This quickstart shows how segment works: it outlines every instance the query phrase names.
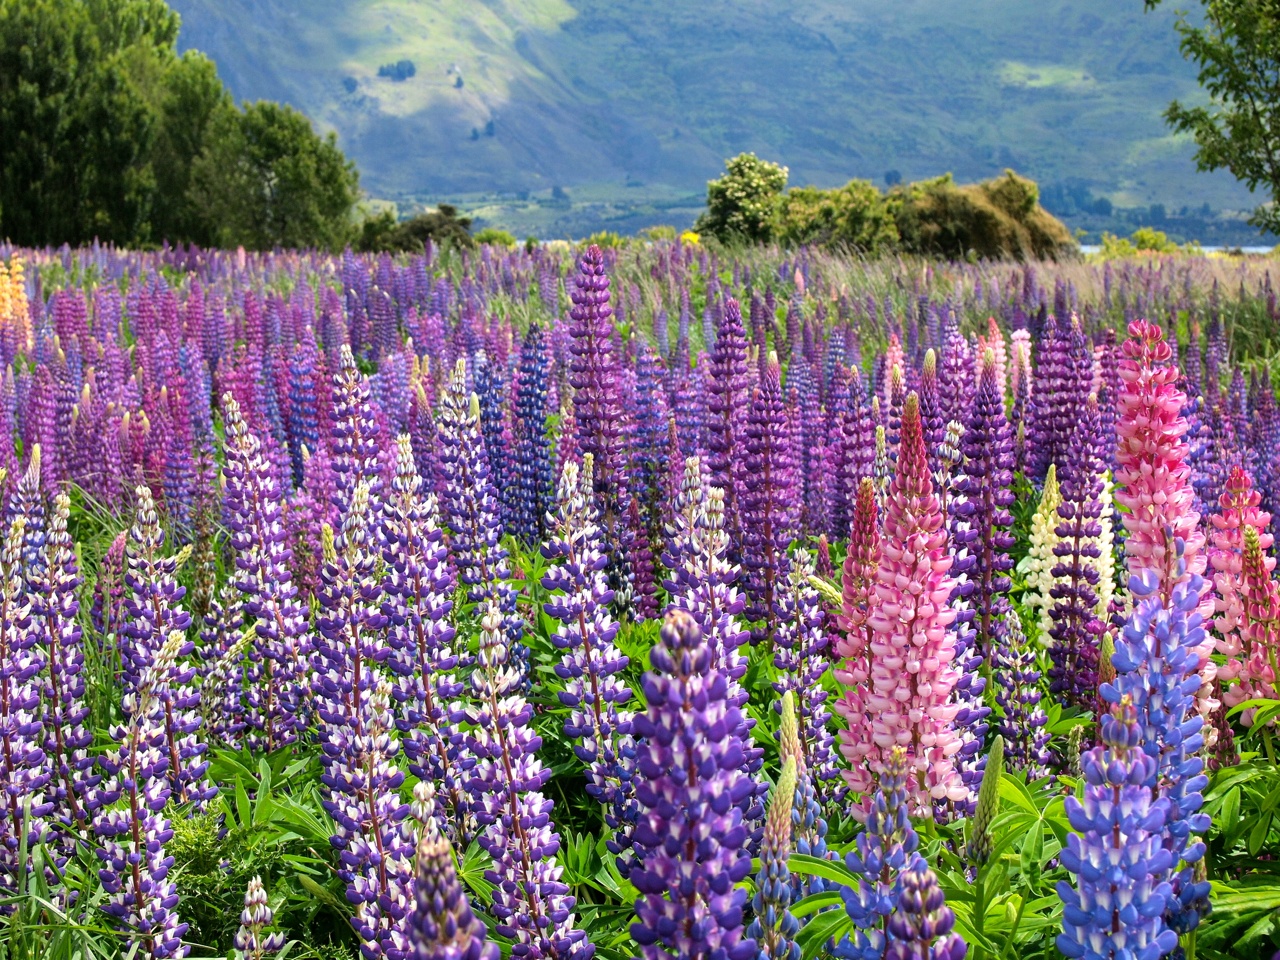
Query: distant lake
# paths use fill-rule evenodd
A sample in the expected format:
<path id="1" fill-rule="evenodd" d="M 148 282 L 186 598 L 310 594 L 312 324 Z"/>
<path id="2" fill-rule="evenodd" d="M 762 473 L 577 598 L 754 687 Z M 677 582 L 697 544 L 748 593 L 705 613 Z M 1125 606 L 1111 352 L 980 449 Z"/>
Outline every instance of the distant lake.
<path id="1" fill-rule="evenodd" d="M 1220 253 L 1227 251 L 1238 251 L 1245 254 L 1258 255 L 1268 254 L 1275 248 L 1269 245 L 1267 246 L 1204 246 L 1200 248 L 1205 254 Z M 1089 255 L 1101 252 L 1102 248 L 1100 245 L 1087 244 L 1080 247 L 1083 254 Z"/>

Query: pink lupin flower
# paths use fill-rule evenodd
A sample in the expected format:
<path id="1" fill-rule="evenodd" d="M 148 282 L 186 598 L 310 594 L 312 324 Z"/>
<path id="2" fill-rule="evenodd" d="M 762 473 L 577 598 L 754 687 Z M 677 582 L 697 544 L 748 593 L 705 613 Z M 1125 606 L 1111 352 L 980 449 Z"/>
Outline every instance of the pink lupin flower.
<path id="1" fill-rule="evenodd" d="M 898 469 L 885 497 L 883 538 L 876 582 L 869 602 L 870 676 L 865 698 L 867 713 L 849 733 L 843 749 L 857 773 L 850 773 L 850 786 L 867 795 L 870 777 L 887 770 L 894 748 L 904 748 L 909 768 L 917 774 L 908 779 L 913 813 L 931 812 L 934 800 L 965 800 L 968 791 L 952 761 L 961 744 L 953 725 L 958 707 L 950 700 L 959 675 L 953 664 L 955 637 L 946 627 L 956 618 L 949 602 L 954 585 L 940 506 L 935 496 L 925 448 L 918 398 L 913 392 L 904 403 Z"/>
<path id="2" fill-rule="evenodd" d="M 1266 532 L 1270 525 L 1270 514 L 1260 509 L 1261 496 L 1254 487 L 1249 473 L 1240 466 L 1234 466 L 1228 477 L 1225 490 L 1219 499 L 1221 513 L 1209 517 L 1213 528 L 1208 556 L 1216 589 L 1215 609 L 1217 614 L 1214 625 L 1219 635 L 1217 650 L 1231 658 L 1240 654 L 1247 622 L 1245 608 L 1245 585 L 1242 566 L 1245 542 L 1245 529 L 1250 526 L 1257 531 L 1266 574 L 1271 574 L 1276 560 L 1265 553 L 1273 544 L 1273 536 Z M 1226 680 L 1225 670 L 1220 673 L 1220 679 Z"/>

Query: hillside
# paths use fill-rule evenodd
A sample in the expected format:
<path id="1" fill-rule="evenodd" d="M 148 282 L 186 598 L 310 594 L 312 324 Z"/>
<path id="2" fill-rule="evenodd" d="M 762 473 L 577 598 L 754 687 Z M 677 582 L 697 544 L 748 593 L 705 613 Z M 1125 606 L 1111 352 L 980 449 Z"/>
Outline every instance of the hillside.
<path id="1" fill-rule="evenodd" d="M 757 0 L 650 3 L 614 0 L 172 0 L 184 19 L 181 44 L 209 52 L 237 97 L 288 100 L 337 133 L 374 196 L 407 201 L 446 198 L 501 205 L 513 227 L 555 221 L 555 210 L 591 210 L 598 221 L 687 220 L 725 157 L 747 149 L 789 165 L 793 184 L 833 185 L 857 175 L 881 182 L 889 170 L 908 180 L 950 170 L 961 180 L 984 178 L 1010 166 L 1038 180 L 1066 214 L 1100 196 L 1119 206 L 1242 208 L 1252 204 L 1229 176 L 1196 174 L 1188 142 L 1171 137 L 1159 114 L 1171 98 L 1196 99 L 1195 71 L 1179 56 L 1170 10 L 1144 15 L 1140 0 L 894 0 L 813 0 L 804 4 Z M 413 70 L 385 69 L 405 60 Z"/>

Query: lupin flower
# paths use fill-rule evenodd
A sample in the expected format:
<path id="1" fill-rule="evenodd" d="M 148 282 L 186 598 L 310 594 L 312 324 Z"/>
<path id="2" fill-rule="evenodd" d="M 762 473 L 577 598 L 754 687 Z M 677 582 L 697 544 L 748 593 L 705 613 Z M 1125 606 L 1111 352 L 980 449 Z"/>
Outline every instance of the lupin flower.
<path id="1" fill-rule="evenodd" d="M 846 867 L 861 878 L 857 887 L 843 887 L 841 892 L 846 910 L 855 927 L 855 933 L 841 941 L 836 948 L 836 954 L 844 960 L 881 960 L 886 947 L 886 921 L 898 910 L 901 893 L 901 875 L 915 860 L 919 839 L 909 819 L 908 768 L 905 753 L 899 748 L 893 751 L 882 774 L 865 819 L 865 829 L 856 837 L 855 846 L 845 857 Z"/>
<path id="2" fill-rule="evenodd" d="M 332 466 L 336 482 L 335 504 L 340 511 L 348 510 L 356 487 L 363 482 L 369 484 L 371 497 L 376 497 L 381 485 L 381 472 L 379 460 L 379 433 L 376 416 L 373 409 L 369 381 L 358 369 L 350 346 L 343 344 L 339 351 L 339 369 L 334 373 L 332 445 Z"/>
<path id="3" fill-rule="evenodd" d="M 141 956 L 155 959 L 185 957 L 190 949 L 181 940 L 188 927 L 179 921 L 177 886 L 168 876 L 173 860 L 166 855 L 165 845 L 174 833 L 163 811 L 171 796 L 163 691 L 177 667 L 177 659 L 186 643 L 183 633 L 174 629 L 146 666 L 133 689 L 124 694 L 126 722 L 111 730 L 119 748 L 104 755 L 101 762 L 107 774 L 102 784 L 102 803 L 94 822 L 94 832 L 101 844 L 96 851 L 103 864 L 98 876 L 109 899 L 102 909 L 128 937 Z"/>
<path id="4" fill-rule="evenodd" d="M 835 788 L 831 781 L 840 778 L 832 748 L 834 738 L 827 728 L 830 717 L 827 691 L 823 689 L 822 679 L 829 666 L 826 645 L 825 615 L 820 597 L 812 582 L 814 568 L 811 556 L 806 550 L 798 550 L 793 558 L 785 590 L 780 599 L 779 609 L 782 614 L 775 638 L 776 648 L 774 663 L 779 675 L 773 687 L 782 696 L 791 691 L 800 705 L 800 734 L 806 768 L 824 798 Z"/>
<path id="5" fill-rule="evenodd" d="M 1065 810 L 1074 832 L 1068 835 L 1060 860 L 1075 882 L 1060 881 L 1057 890 L 1063 902 L 1063 932 L 1055 941 L 1059 950 L 1071 960 L 1157 960 L 1177 947 L 1178 935 L 1164 925 L 1163 914 L 1172 893 L 1167 878 L 1174 860 L 1161 839 L 1169 815 L 1170 799 L 1154 794 L 1149 783 L 1157 776 L 1157 761 L 1142 751 L 1143 734 L 1132 705 L 1122 699 L 1118 709 L 1102 718 L 1100 729 L 1102 744 L 1081 757 L 1085 785 L 1082 799 L 1067 797 Z"/>
<path id="6" fill-rule="evenodd" d="M 235 936 L 234 946 L 241 960 L 262 960 L 279 952 L 285 947 L 285 935 L 281 932 L 265 932 L 274 924 L 274 913 L 269 904 L 266 891 L 260 878 L 255 876 L 248 883 L 245 894 L 240 926 Z"/>
<path id="7" fill-rule="evenodd" d="M 426 831 L 419 842 L 416 861 L 415 906 L 410 918 L 410 950 L 405 960 L 501 960 L 500 945 L 488 941 L 485 926 L 475 915 L 458 878 L 453 851 L 447 839 L 435 831 Z"/>
<path id="8" fill-rule="evenodd" d="M 1059 525 L 1058 508 L 1062 502 L 1056 464 L 1050 463 L 1047 469 L 1039 502 L 1032 518 L 1025 572 L 1027 587 L 1027 605 L 1036 611 L 1042 642 L 1047 642 L 1053 623 L 1049 613 L 1055 603 L 1051 593 L 1054 584 L 1052 571 L 1057 562 L 1055 551 L 1059 538 L 1057 531 Z"/>
<path id="9" fill-rule="evenodd" d="M 93 741 L 92 731 L 85 726 L 90 713 L 85 698 L 84 660 L 81 629 L 77 617 L 79 606 L 77 590 L 81 582 L 74 544 L 67 530 L 71 502 L 65 490 L 55 496 L 50 517 L 44 562 L 29 576 L 34 598 L 30 614 L 49 670 L 43 684 L 46 715 L 44 750 L 50 761 L 52 778 L 50 793 L 56 818 L 65 826 L 83 826 L 95 803 L 94 788 L 101 778 L 93 773 L 93 759 L 87 752 Z"/>
<path id="10" fill-rule="evenodd" d="M 836 712 L 845 719 L 847 728 L 840 731 L 841 752 L 848 756 L 846 749 L 856 749 L 860 733 L 869 719 L 865 698 L 871 672 L 870 656 L 872 633 L 869 623 L 871 599 L 881 557 L 876 497 L 873 480 L 864 476 L 858 487 L 847 552 L 843 565 L 842 590 L 842 609 L 838 624 L 843 633 L 836 650 L 839 660 L 835 675 L 844 690 L 835 705 Z"/>
<path id="11" fill-rule="evenodd" d="M 799 923 L 790 911 L 792 888 L 788 859 L 791 849 L 793 804 L 796 796 L 797 773 L 795 758 L 785 759 L 770 800 L 760 857 L 761 866 L 756 878 L 756 891 L 752 901 L 754 917 L 745 934 L 756 942 L 756 960 L 799 960 L 802 950 L 794 938 L 799 931 Z"/>
<path id="12" fill-rule="evenodd" d="M 781 619 L 780 600 L 789 576 L 787 547 L 792 539 L 797 520 L 794 492 L 794 467 L 787 444 L 788 423 L 779 380 L 779 369 L 775 358 L 771 358 L 752 400 L 745 430 L 745 457 L 742 500 L 742 523 L 744 530 L 742 561 L 747 573 L 744 587 L 750 603 L 748 613 L 750 619 L 764 622 L 752 640 L 759 641 L 771 638 Z"/>
<path id="13" fill-rule="evenodd" d="M 1026 771 L 1028 783 L 1047 774 L 1049 734 L 1046 729 L 1047 717 L 1041 705 L 1040 672 L 1035 651 L 1025 637 L 1017 611 L 1008 610 L 1000 623 L 999 642 L 993 661 L 993 676 L 997 679 L 996 700 L 1003 714 L 995 725 L 1005 744 L 1005 758 L 1011 767 Z"/>
<path id="14" fill-rule="evenodd" d="M 451 547 L 461 583 L 466 586 L 468 600 L 475 604 L 493 598 L 503 614 L 510 642 L 519 637 L 523 629 L 516 610 L 517 593 L 508 581 L 510 574 L 507 550 L 501 544 L 503 529 L 499 514 L 497 494 L 490 478 L 488 454 L 479 426 L 479 399 L 467 395 L 465 362 L 460 360 L 456 366 L 448 388 L 442 397 L 437 426 L 439 431 L 439 458 L 444 482 L 441 496 L 444 518 L 452 534 Z"/>
<path id="15" fill-rule="evenodd" d="M 460 822 L 465 806 L 466 759 L 461 749 L 462 735 L 457 725 L 461 713 L 454 703 L 464 686 L 453 673 L 461 661 L 455 645 L 455 628 L 450 621 L 455 583 L 439 519 L 436 496 L 426 488 L 416 469 L 410 436 L 403 434 L 397 440 L 396 471 L 379 519 L 379 541 L 384 567 L 382 615 L 387 618 L 387 666 L 394 676 L 392 694 L 397 706 L 396 724 L 411 773 L 438 788 L 444 808 L 439 819 L 450 827 Z"/>
<path id="16" fill-rule="evenodd" d="M 977 802 L 965 852 L 970 862 L 978 866 L 986 863 L 992 852 L 993 841 L 991 826 L 999 806 L 999 783 L 1003 775 L 1004 763 L 1004 742 L 1002 737 L 997 735 L 987 756 Z"/>
<path id="17" fill-rule="evenodd" d="M 1116 670 L 1115 681 L 1101 686 L 1101 698 L 1114 705 L 1132 704 L 1141 734 L 1141 749 L 1157 763 L 1147 771 L 1145 785 L 1170 801 L 1161 843 L 1170 854 L 1171 894 L 1166 910 L 1166 923 L 1180 935 L 1197 927 L 1209 885 L 1194 878 L 1194 864 L 1204 856 L 1205 845 L 1194 836 L 1206 832 L 1210 819 L 1199 811 L 1207 779 L 1202 773 L 1205 762 L 1198 755 L 1204 743 L 1202 716 L 1197 714 L 1195 696 L 1200 687 L 1198 653 L 1205 641 L 1199 609 L 1205 588 L 1202 576 L 1186 573 L 1182 542 L 1174 540 L 1172 552 L 1166 550 L 1164 556 L 1175 568 L 1161 577 L 1151 570 L 1130 579 L 1135 608 L 1119 639 L 1112 659 Z M 1162 591 L 1164 583 L 1174 584 L 1171 596 L 1165 601 Z"/>
<path id="18" fill-rule="evenodd" d="M 316 624 L 318 632 L 313 659 L 313 689 L 320 726 L 322 803 L 335 823 L 331 843 L 339 853 L 339 875 L 347 885 L 347 900 L 354 905 L 353 922 L 365 960 L 395 955 L 405 946 L 413 871 L 414 837 L 398 792 L 405 775 L 394 765 L 398 744 L 390 704 L 391 686 L 380 671 L 389 654 L 382 631 L 387 621 L 381 609 L 381 585 L 376 577 L 376 557 L 369 540 L 369 485 L 364 481 L 355 488 L 338 542 L 327 525 L 323 530 L 323 562 Z"/>
<path id="19" fill-rule="evenodd" d="M 743 514 L 750 515 L 741 485 L 750 468 L 745 466 L 744 432 L 747 409 L 751 403 L 747 380 L 747 344 L 738 301 L 730 297 L 725 301 L 723 317 L 717 329 L 710 357 L 711 366 L 710 395 L 708 405 L 711 416 L 707 441 L 710 482 L 725 492 L 726 524 L 732 544 L 741 542 Z"/>
<path id="20" fill-rule="evenodd" d="M 553 804 L 541 792 L 551 774 L 535 756 L 542 740 L 531 727 L 532 708 L 522 694 L 523 672 L 513 664 L 501 613 L 492 599 L 482 602 L 478 662 L 472 675 L 473 697 L 465 716 L 474 729 L 466 736 L 477 761 L 468 788 L 472 798 L 471 809 L 482 828 L 477 840 L 493 859 L 493 867 L 484 875 L 494 885 L 492 909 L 498 932 L 514 941 L 513 955 L 530 960 L 589 960 L 595 951 L 582 930 L 575 929 L 573 912 L 575 901 L 560 878 L 563 870 L 555 861 L 561 842 L 549 818 Z"/>
<path id="21" fill-rule="evenodd" d="M 541 328 L 536 323 L 530 325 L 521 348 L 516 384 L 517 388 L 515 403 L 514 489 L 510 497 L 512 512 L 509 522 L 516 535 L 528 544 L 538 543 L 543 538 L 545 518 L 551 507 L 554 479 L 552 475 L 551 443 L 547 431 L 548 403 L 548 381 L 546 348 Z"/>
<path id="22" fill-rule="evenodd" d="M 596 493 L 607 545 L 611 546 L 620 541 L 616 534 L 621 525 L 626 494 L 626 412 L 621 401 L 614 345 L 615 330 L 610 303 L 609 282 L 600 248 L 593 244 L 581 255 L 571 291 L 570 330 L 573 340 L 571 345 L 570 382 L 573 387 L 573 406 L 578 429 L 577 438 L 582 452 L 594 454 Z"/>
<path id="23" fill-rule="evenodd" d="M 989 655 L 993 647 L 993 627 L 998 605 L 1011 584 L 1008 572 L 1013 567 L 1007 551 L 1013 545 L 1011 505 L 1013 501 L 1012 482 L 1013 455 L 1012 442 L 1005 414 L 1003 393 L 993 352 L 989 349 L 984 356 L 981 379 L 961 445 L 964 457 L 963 474 L 957 485 L 960 498 L 953 509 L 956 516 L 967 521 L 968 533 L 965 543 L 975 561 L 967 574 L 974 587 L 969 599 L 975 609 L 978 649 L 984 655 Z"/>
<path id="24" fill-rule="evenodd" d="M 954 912 L 946 906 L 944 894 L 934 873 L 920 857 L 901 874 L 898 908 L 887 920 L 887 943 L 884 955 L 885 960 L 964 960 L 967 954 L 967 945 L 961 936 L 954 932 Z"/>
<path id="25" fill-rule="evenodd" d="M 572 462 L 566 464 L 560 482 L 551 536 L 542 548 L 542 555 L 552 564 L 541 583 L 552 595 L 543 610 L 559 623 L 550 641 L 563 654 L 555 672 L 566 685 L 557 697 L 570 710 L 564 725 L 565 735 L 574 741 L 573 752 L 588 768 L 587 792 L 605 807 L 606 820 L 613 829 L 628 834 L 635 747 L 630 737 L 631 713 L 626 708 L 632 693 L 618 676 L 630 662 L 613 643 L 620 627 L 609 611 L 614 592 L 609 589 L 606 570 L 608 559 L 603 550 L 593 497 L 593 455 L 586 454 L 581 469 Z"/>
<path id="26" fill-rule="evenodd" d="M 745 771 L 739 708 L 731 701 L 726 673 L 716 667 L 713 648 L 692 616 L 681 610 L 670 611 L 651 652 L 651 668 L 642 681 L 646 711 L 635 718 L 634 731 L 640 743 L 636 796 L 641 810 L 634 836 L 640 859 L 630 876 L 640 894 L 632 931 L 646 960 L 664 960 L 669 957 L 745 960 L 756 955 L 756 944 L 742 933 L 745 893 L 735 885 L 750 873 L 751 859 L 745 848 L 749 833 L 740 805 L 755 793 L 755 785 Z"/>
<path id="27" fill-rule="evenodd" d="M 928 809 L 934 801 L 963 801 L 969 793 L 952 761 L 961 744 L 953 728 L 958 708 L 950 699 L 959 676 L 953 664 L 955 638 L 947 629 L 956 615 L 949 605 L 953 584 L 940 512 L 927 462 L 917 399 L 912 394 L 905 403 L 898 471 L 886 499 L 882 554 L 868 623 L 872 629 L 870 688 L 865 699 L 869 717 L 851 729 L 843 751 L 854 767 L 845 773 L 852 789 L 868 797 L 873 775 L 884 773 L 895 745 L 906 747 L 912 771 L 912 802 L 916 810 Z"/>
<path id="28" fill-rule="evenodd" d="M 175 632 L 185 635 L 192 620 L 181 604 L 186 591 L 176 580 L 177 571 L 190 554 L 189 546 L 175 556 L 161 556 L 164 536 L 149 488 L 144 485 L 135 489 L 137 508 L 126 549 L 125 584 L 129 591 L 123 605 L 124 622 L 120 644 L 123 685 L 126 693 L 135 692 L 162 647 Z M 163 702 L 164 750 L 171 790 L 179 800 L 203 803 L 216 794 L 216 788 L 205 778 L 207 745 L 200 740 L 200 690 L 195 684 L 196 668 L 183 661 L 194 651 L 194 644 L 187 640 L 173 657 L 172 672 L 162 678 L 154 693 Z"/>
<path id="29" fill-rule="evenodd" d="M 820 858 L 831 856 L 826 843 L 827 825 L 816 796 L 813 781 L 806 767 L 796 712 L 794 695 L 789 691 L 783 695 L 780 704 L 779 750 L 783 763 L 794 762 L 796 767 L 796 781 L 795 796 L 791 812 L 791 842 L 796 853 Z M 827 888 L 827 882 L 819 878 L 812 878 L 802 882 L 798 878 L 792 877 L 792 899 L 799 899 L 810 893 L 820 892 Z"/>
<path id="30" fill-rule="evenodd" d="M 1095 453 L 1093 441 L 1098 431 L 1098 411 L 1095 398 L 1090 399 L 1080 420 L 1073 448 L 1061 466 L 1061 494 L 1053 553 L 1058 562 L 1050 570 L 1054 582 L 1049 592 L 1054 602 L 1050 610 L 1051 655 L 1053 663 L 1049 673 L 1051 692 L 1066 702 L 1088 708 L 1094 705 L 1097 695 L 1100 638 L 1104 627 L 1099 611 L 1102 558 L 1103 464 Z"/>
<path id="31" fill-rule="evenodd" d="M 306 723 L 304 666 L 310 651 L 308 611 L 299 597 L 290 572 L 292 553 L 284 520 L 284 505 L 278 475 L 262 455 L 259 441 L 250 431 L 233 396 L 224 395 L 225 464 L 224 469 L 224 513 L 232 547 L 236 551 L 234 583 L 243 596 L 243 614 L 256 633 L 244 674 L 245 693 L 249 706 L 247 721 L 254 731 L 254 740 L 269 752 L 294 741 Z"/>

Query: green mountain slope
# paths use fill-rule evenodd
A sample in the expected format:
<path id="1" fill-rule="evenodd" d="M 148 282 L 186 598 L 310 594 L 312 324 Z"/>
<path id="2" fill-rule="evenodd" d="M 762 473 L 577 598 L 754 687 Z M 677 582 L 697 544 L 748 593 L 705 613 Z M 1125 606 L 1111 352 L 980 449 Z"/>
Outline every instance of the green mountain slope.
<path id="1" fill-rule="evenodd" d="M 1230 177 L 1196 174 L 1188 141 L 1171 137 L 1159 114 L 1171 98 L 1196 99 L 1194 70 L 1179 57 L 1170 11 L 1144 15 L 1140 0 L 814 0 L 800 4 L 777 0 L 276 0 L 170 0 L 183 16 L 182 44 L 208 51 L 238 97 L 288 100 L 337 133 L 374 196 L 398 199 L 518 197 L 564 187 L 575 200 L 599 201 L 602 213 L 647 202 L 661 213 L 700 193 L 726 157 L 747 149 L 789 165 L 793 184 L 834 185 L 856 175 L 880 181 L 890 169 L 909 180 L 950 170 L 961 180 L 984 178 L 1010 166 L 1048 186 L 1106 196 L 1120 206 L 1247 208 L 1250 198 Z M 415 75 L 402 81 L 378 75 L 380 66 L 411 60 Z"/>

